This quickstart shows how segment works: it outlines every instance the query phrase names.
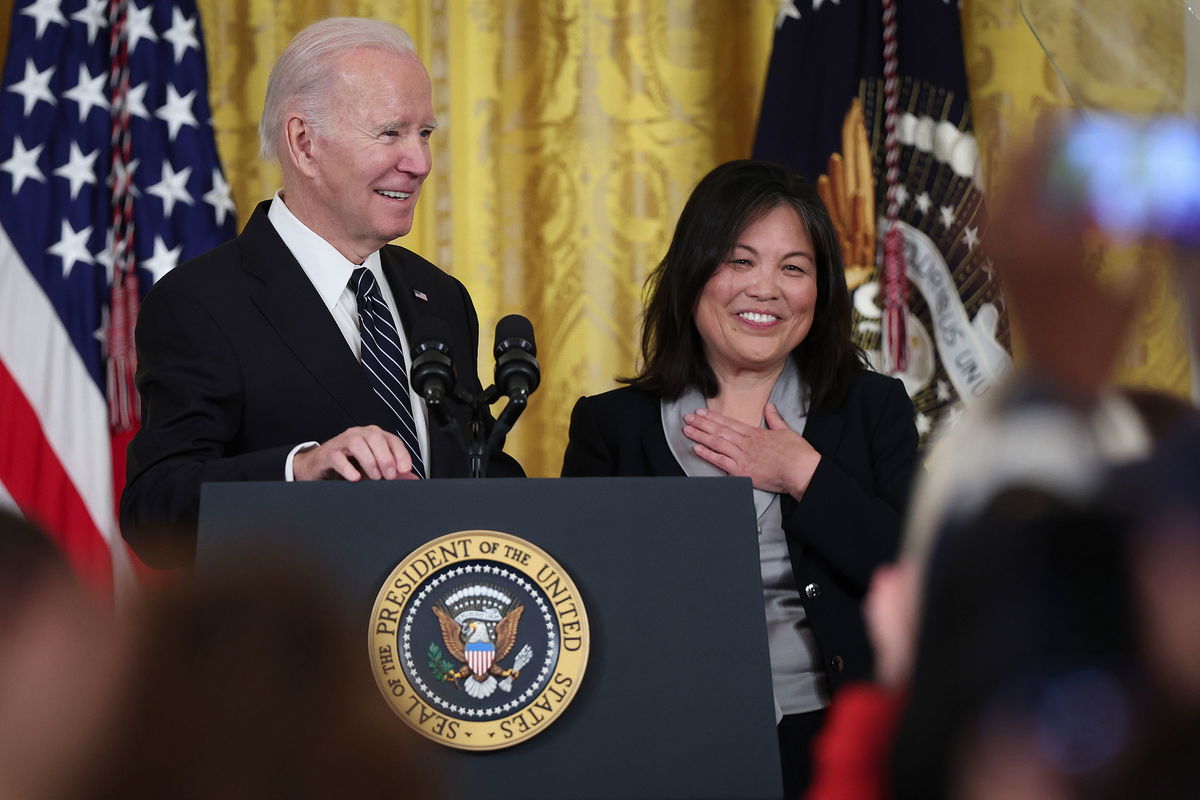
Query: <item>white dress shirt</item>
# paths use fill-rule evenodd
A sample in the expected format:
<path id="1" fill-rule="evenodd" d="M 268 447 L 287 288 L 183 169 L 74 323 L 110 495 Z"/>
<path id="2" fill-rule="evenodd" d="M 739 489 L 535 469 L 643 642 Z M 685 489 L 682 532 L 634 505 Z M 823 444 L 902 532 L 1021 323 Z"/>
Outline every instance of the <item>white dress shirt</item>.
<path id="1" fill-rule="evenodd" d="M 353 271 L 363 265 L 373 273 L 396 327 L 404 357 L 406 371 L 410 370 L 411 356 L 405 332 L 398 315 L 396 303 L 390 286 L 383 272 L 379 251 L 374 252 L 360 265 L 348 261 L 339 251 L 297 218 L 287 207 L 280 194 L 276 191 L 268 212 L 268 219 L 303 270 L 329 311 L 355 358 L 360 360 L 361 336 L 359 329 L 356 294 L 349 285 Z M 423 399 L 416 394 L 410 382 L 409 395 L 426 475 L 431 474 L 427 413 Z M 305 442 L 293 449 L 285 464 L 285 480 L 294 480 L 293 461 L 296 452 L 315 446 L 317 442 Z"/>

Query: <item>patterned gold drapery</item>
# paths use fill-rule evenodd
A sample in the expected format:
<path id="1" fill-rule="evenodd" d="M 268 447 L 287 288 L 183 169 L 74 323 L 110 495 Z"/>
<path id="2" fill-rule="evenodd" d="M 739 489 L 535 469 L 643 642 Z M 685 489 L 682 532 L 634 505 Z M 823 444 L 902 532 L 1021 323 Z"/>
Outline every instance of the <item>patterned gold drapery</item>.
<path id="1" fill-rule="evenodd" d="M 1078 3 L 1061 0 L 1025 0 L 1025 15 L 1017 0 L 970 0 L 963 4 L 964 47 L 977 133 L 990 189 L 1003 184 L 1000 157 L 1004 148 L 1028 142 L 1037 127 L 1079 102 L 1088 107 L 1137 114 L 1178 113 L 1185 88 L 1186 45 L 1183 34 L 1184 6 L 1176 0 L 1090 0 Z M 1124 249 L 1097 256 L 1096 270 L 1120 274 L 1130 269 L 1130 260 L 1141 260 L 1149 289 L 1145 307 L 1117 376 L 1120 383 L 1162 390 L 1190 398 L 1192 377 L 1182 312 L 1172 274 L 1162 253 Z M 1044 53 L 1038 37 L 1056 53 L 1054 63 Z"/>
<path id="2" fill-rule="evenodd" d="M 635 366 L 643 278 L 663 253 L 683 201 L 699 176 L 719 162 L 749 154 L 778 0 L 199 0 L 210 66 L 211 95 L 218 145 L 242 220 L 278 187 L 278 169 L 257 161 L 257 123 L 269 67 L 294 33 L 316 19 L 336 15 L 370 16 L 394 22 L 411 32 L 433 78 L 435 107 L 441 124 L 434 143 L 434 171 L 426 185 L 413 233 L 402 242 L 464 280 L 471 290 L 481 317 L 481 369 L 490 370 L 491 327 L 504 313 L 525 313 L 537 329 L 545 379 L 509 444 L 532 476 L 558 474 L 570 408 L 577 395 L 605 390 Z M 963 4 L 965 48 L 981 154 L 993 184 L 1000 146 L 1023 140 L 1043 116 L 1072 102 L 1020 13 L 1017 0 L 968 0 Z M 1157 269 L 1148 312 L 1143 317 L 1121 379 L 1187 395 L 1190 373 L 1177 303 L 1166 270 Z M 1162 63 L 1183 63 L 1183 41 L 1144 23 L 1143 45 Z M 1082 59 L 1092 73 L 1091 93 L 1122 81 L 1102 59 Z M 0 0 L 0 42 L 7 43 L 13 0 Z M 1133 0 L 1097 0 L 1127 12 L 1140 6 Z M 1128 111 L 1139 94 L 1107 98 Z M 1077 51 L 1086 56 L 1097 48 L 1080 33 Z"/>

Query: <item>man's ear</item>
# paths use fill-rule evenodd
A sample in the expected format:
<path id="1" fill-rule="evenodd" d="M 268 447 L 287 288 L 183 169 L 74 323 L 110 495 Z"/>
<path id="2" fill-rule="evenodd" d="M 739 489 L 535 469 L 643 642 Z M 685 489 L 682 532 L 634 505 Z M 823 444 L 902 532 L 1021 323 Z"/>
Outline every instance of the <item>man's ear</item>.
<path id="1" fill-rule="evenodd" d="M 316 174 L 315 156 L 316 138 L 311 124 L 301 116 L 293 114 L 287 117 L 284 124 L 284 156 L 303 176 L 312 177 Z"/>

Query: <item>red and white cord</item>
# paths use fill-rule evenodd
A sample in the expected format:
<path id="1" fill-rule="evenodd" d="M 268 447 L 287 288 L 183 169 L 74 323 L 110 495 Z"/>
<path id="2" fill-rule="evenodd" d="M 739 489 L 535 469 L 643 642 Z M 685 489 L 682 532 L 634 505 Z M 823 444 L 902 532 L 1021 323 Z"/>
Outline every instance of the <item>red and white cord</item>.
<path id="1" fill-rule="evenodd" d="M 886 228 L 884 236 L 882 287 L 884 296 L 884 312 L 887 370 L 893 373 L 902 371 L 907 367 L 908 359 L 906 324 L 908 309 L 908 291 L 903 236 L 898 225 L 900 203 L 897 197 L 901 185 L 899 168 L 900 146 L 896 131 L 898 122 L 899 78 L 896 0 L 883 0 L 883 52 L 886 205 Z"/>
<path id="2" fill-rule="evenodd" d="M 112 268 L 107 339 L 107 391 L 111 426 L 114 431 L 127 431 L 140 421 L 140 408 L 134 381 L 137 363 L 134 334 L 140 298 L 134 243 L 135 239 L 130 111 L 128 101 L 130 82 L 126 23 L 128 0 L 109 0 L 108 17 L 110 32 L 110 61 L 108 78 L 111 112 L 111 152 L 110 173 L 112 242 L 110 248 Z"/>

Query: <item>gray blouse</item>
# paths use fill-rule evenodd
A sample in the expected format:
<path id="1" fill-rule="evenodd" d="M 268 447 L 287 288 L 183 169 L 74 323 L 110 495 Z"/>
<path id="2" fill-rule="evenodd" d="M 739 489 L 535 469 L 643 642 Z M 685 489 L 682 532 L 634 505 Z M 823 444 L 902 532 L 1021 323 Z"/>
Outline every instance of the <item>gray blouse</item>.
<path id="1" fill-rule="evenodd" d="M 809 712 L 825 707 L 829 702 L 828 685 L 817 655 L 816 643 L 794 577 L 785 534 L 783 530 L 780 494 L 755 489 L 753 493 L 758 520 L 760 563 L 777 716 Z M 683 415 L 707 406 L 706 400 L 698 390 L 689 389 L 676 401 L 661 401 L 661 416 L 665 438 L 676 460 L 687 475 L 693 477 L 724 477 L 726 473 L 697 456 L 692 450 L 694 443 L 683 434 Z M 792 360 L 788 360 L 770 395 L 784 420 L 796 431 L 803 432 L 807 417 L 808 392 Z"/>

